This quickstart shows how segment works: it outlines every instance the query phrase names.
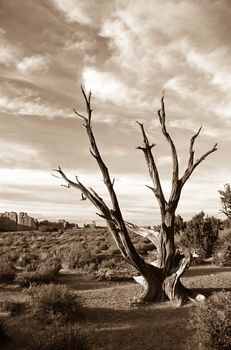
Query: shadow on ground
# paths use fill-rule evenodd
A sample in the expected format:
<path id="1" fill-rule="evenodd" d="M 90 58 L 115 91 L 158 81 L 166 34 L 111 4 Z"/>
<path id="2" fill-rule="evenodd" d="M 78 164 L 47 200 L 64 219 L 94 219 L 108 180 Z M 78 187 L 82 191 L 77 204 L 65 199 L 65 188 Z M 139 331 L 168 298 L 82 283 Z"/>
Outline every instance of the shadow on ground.
<path id="1" fill-rule="evenodd" d="M 209 275 L 218 274 L 222 272 L 231 272 L 231 267 L 223 267 L 211 266 L 202 265 L 198 266 L 190 267 L 190 269 L 185 272 L 184 277 L 193 277 L 198 276 Z"/>
<path id="2" fill-rule="evenodd" d="M 191 347 L 190 342 L 193 331 L 189 326 L 189 322 L 191 306 L 182 307 L 178 309 L 171 307 L 167 307 L 163 304 L 162 306 L 158 304 L 158 306 L 138 308 L 127 310 L 120 310 L 97 308 L 84 310 L 86 327 L 88 331 L 87 337 L 92 349 L 105 349 L 109 350 L 130 349 L 178 349 L 195 349 L 195 343 Z"/>
<path id="3" fill-rule="evenodd" d="M 199 294 L 199 293 L 204 295 L 207 299 L 209 297 L 214 293 L 215 293 L 223 291 L 227 292 L 231 292 L 231 288 L 192 288 L 190 289 L 194 295 Z"/>

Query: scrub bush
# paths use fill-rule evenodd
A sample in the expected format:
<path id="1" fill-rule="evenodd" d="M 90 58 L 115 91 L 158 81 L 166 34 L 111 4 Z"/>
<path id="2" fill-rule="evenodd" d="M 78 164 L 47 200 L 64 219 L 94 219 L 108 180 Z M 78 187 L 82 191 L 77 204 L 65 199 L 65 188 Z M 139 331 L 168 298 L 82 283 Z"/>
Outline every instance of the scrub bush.
<path id="1" fill-rule="evenodd" d="M 39 286 L 34 285 L 29 288 L 28 293 L 31 297 L 31 304 L 37 317 L 45 323 L 61 323 L 65 321 L 71 320 L 80 316 L 81 314 L 81 305 L 76 297 L 66 285 L 52 284 L 47 285 L 43 285 Z"/>
<path id="2" fill-rule="evenodd" d="M 203 345 L 205 349 L 218 349 L 227 350 L 231 349 L 231 292 L 227 292 L 221 291 L 222 292 L 215 293 L 208 299 L 204 302 L 197 305 L 193 311 L 191 321 L 192 325 L 196 327 L 196 332 L 197 340 Z"/>

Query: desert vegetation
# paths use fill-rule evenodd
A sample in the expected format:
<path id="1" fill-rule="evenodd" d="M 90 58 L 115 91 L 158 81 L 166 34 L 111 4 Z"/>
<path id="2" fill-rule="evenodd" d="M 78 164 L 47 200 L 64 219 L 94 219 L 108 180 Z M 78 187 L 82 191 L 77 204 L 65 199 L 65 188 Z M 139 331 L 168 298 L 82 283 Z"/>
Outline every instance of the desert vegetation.
<path id="1" fill-rule="evenodd" d="M 140 343 L 137 348 L 143 348 L 143 344 L 148 347 L 148 335 L 144 336 L 146 329 L 154 334 L 162 349 L 170 348 L 175 341 L 183 339 L 182 348 L 190 348 L 189 339 L 193 338 L 192 346 L 196 347 L 202 341 L 195 328 L 195 323 L 186 327 L 185 321 L 192 318 L 191 313 L 201 309 L 189 304 L 182 307 L 182 312 L 172 304 L 144 304 L 142 307 L 133 302 L 135 297 L 142 293 L 142 287 L 131 278 L 137 274 L 136 270 L 124 260 L 107 228 L 87 229 L 79 228 L 65 231 L 45 232 L 34 231 L 30 232 L 15 232 L 1 233 L 1 243 L 0 247 L 1 257 L 0 308 L 2 318 L 1 325 L 1 339 L 6 349 L 103 349 L 104 329 L 109 327 L 108 349 L 119 349 L 117 331 L 122 336 L 121 343 L 124 349 L 129 337 L 129 344 L 137 344 L 137 338 Z M 182 279 L 187 287 L 196 290 L 200 289 L 207 296 L 214 292 L 230 288 L 230 267 L 218 267 L 216 259 L 218 252 L 223 252 L 223 241 L 230 237 L 228 228 L 220 230 L 212 255 L 201 264 L 191 268 Z M 131 232 L 131 237 L 134 245 L 141 256 L 148 261 L 154 261 L 157 256 L 155 246 L 146 239 Z M 178 253 L 188 249 L 193 250 L 194 246 L 184 233 L 188 223 L 183 221 L 178 217 L 177 222 L 178 232 L 176 241 Z M 172 322 L 181 322 L 181 318 L 185 326 L 179 328 L 179 338 L 175 333 Z M 165 342 L 160 336 L 164 330 L 169 329 L 169 335 Z M 158 325 L 159 320 L 165 319 L 171 317 L 171 323 L 162 320 L 162 326 Z M 130 324 L 131 333 L 126 332 L 126 324 Z M 204 220 L 208 220 L 208 216 L 204 215 Z M 135 328 L 139 325 L 140 329 Z"/>
<path id="2" fill-rule="evenodd" d="M 231 326 L 230 322 L 231 308 L 231 293 L 222 291 L 214 294 L 202 304 L 196 305 L 192 312 L 192 317 L 191 322 L 194 326 L 196 330 L 196 336 L 199 344 L 203 346 L 204 349 L 221 349 L 226 350 L 230 349 L 231 341 Z"/>

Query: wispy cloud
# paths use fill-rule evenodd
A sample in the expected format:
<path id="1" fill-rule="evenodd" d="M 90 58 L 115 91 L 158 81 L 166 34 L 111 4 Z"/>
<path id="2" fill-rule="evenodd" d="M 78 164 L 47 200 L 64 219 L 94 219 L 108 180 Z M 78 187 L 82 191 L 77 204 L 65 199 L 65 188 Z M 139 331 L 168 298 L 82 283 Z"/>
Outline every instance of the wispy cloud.
<path id="1" fill-rule="evenodd" d="M 1 153 L 0 158 L 1 164 L 7 166 L 11 167 L 13 166 L 17 168 L 17 167 L 21 167 L 23 163 L 23 165 L 27 164 L 35 167 L 39 165 L 40 160 L 39 153 L 37 149 L 30 145 L 25 144 L 17 142 L 10 140 L 0 140 Z M 13 171 L 9 171 L 11 177 L 13 175 Z M 2 179 L 1 179 L 1 181 L 6 181 Z M 9 179 L 9 175 L 8 173 L 8 177 Z"/>
<path id="2" fill-rule="evenodd" d="M 103 101 L 109 101 L 116 104 L 120 105 L 122 103 L 127 105 L 136 104 L 138 96 L 136 89 L 130 89 L 123 81 L 118 78 L 113 74 L 109 72 L 101 72 L 94 68 L 90 67 L 86 67 L 83 71 L 83 78 L 84 84 L 87 90 L 92 90 L 97 97 Z"/>
<path id="3" fill-rule="evenodd" d="M 15 46 L 8 42 L 6 38 L 6 31 L 0 28 L 0 63 L 5 65 L 8 66 L 9 66 L 16 63 L 17 61 L 18 51 L 15 47 Z"/>
<path id="4" fill-rule="evenodd" d="M 41 72 L 47 71 L 49 68 L 49 64 L 47 58 L 46 58 L 41 55 L 33 55 L 35 56 L 27 57 L 23 58 L 23 60 L 17 64 L 17 67 L 20 71 L 28 73 Z"/>
<path id="5" fill-rule="evenodd" d="M 80 83 L 84 84 L 87 90 L 92 90 L 93 126 L 100 148 L 108 166 L 116 177 L 116 186 L 121 199 L 121 205 L 128 219 L 150 222 L 159 220 L 152 194 L 142 185 L 150 181 L 146 173 L 146 165 L 142 155 L 134 148 L 143 142 L 136 121 L 144 122 L 147 134 L 158 146 L 153 149 L 166 193 L 170 191 L 171 159 L 168 145 L 162 134 L 156 113 L 160 105 L 160 96 L 165 88 L 167 125 L 177 147 L 181 165 L 187 164 L 189 140 L 202 124 L 203 128 L 195 148 L 198 155 L 208 150 L 216 140 L 219 144 L 219 151 L 204 162 L 201 168 L 202 178 L 193 177 L 182 198 L 181 213 L 188 216 L 198 210 L 198 205 L 216 214 L 219 204 L 216 191 L 221 184 L 229 181 L 230 167 L 227 161 L 230 147 L 231 105 L 230 83 L 231 79 L 230 60 L 230 7 L 227 1 L 192 1 L 158 0 L 136 1 L 54 0 L 37 2 L 27 1 L 20 3 L 9 0 L 2 3 L 0 17 L 0 75 L 1 79 L 0 98 L 0 113 L 2 133 L 0 143 L 6 155 L 2 162 L 4 176 L 18 167 L 19 171 L 9 184 L 1 178 L 4 184 L 4 204 L 6 208 L 23 207 L 23 200 L 34 213 L 40 211 L 44 197 L 48 198 L 43 215 L 61 215 L 63 209 L 67 217 L 94 215 L 95 210 L 78 202 L 78 194 L 72 196 L 63 187 L 60 194 L 52 178 L 47 179 L 50 170 L 60 164 L 71 173 L 82 175 L 87 182 L 105 195 L 100 177 L 100 185 L 94 180 L 96 165 L 89 155 L 89 144 L 80 120 L 72 112 L 72 107 L 76 107 L 81 113 L 85 113 L 85 105 L 80 90 Z M 37 189 L 33 192 L 26 184 L 26 180 Z M 222 169 L 218 180 L 217 169 Z"/>
<path id="6" fill-rule="evenodd" d="M 50 106 L 42 101 L 40 97 L 27 99 L 26 97 L 20 96 L 16 97 L 0 96 L 0 108 L 3 113 L 8 113 L 16 115 L 21 115 L 42 116 L 46 116 L 47 118 L 60 117 L 64 117 L 71 116 L 70 112 L 65 111 L 61 109 L 58 109 L 53 106 Z"/>
<path id="7" fill-rule="evenodd" d="M 63 0 L 65 1 L 59 0 L 53 0 L 53 2 L 57 5 L 60 10 L 64 11 L 65 14 L 68 20 L 78 22 L 82 24 L 88 24 L 92 23 L 88 15 L 83 1 L 78 1 L 78 3 L 75 2 L 77 1 L 71 0 Z"/>

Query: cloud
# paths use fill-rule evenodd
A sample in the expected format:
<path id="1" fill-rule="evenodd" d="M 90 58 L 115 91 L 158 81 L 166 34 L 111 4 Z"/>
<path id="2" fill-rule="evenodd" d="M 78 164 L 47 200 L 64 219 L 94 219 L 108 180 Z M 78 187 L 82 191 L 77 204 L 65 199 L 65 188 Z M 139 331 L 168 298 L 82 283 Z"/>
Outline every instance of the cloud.
<path id="1" fill-rule="evenodd" d="M 227 95 L 227 97 L 226 98 L 218 102 L 211 105 L 211 111 L 215 112 L 217 116 L 221 117 L 223 119 L 227 122 L 227 126 L 230 126 L 231 124 L 231 102 Z M 231 99 L 231 96 L 230 97 Z"/>
<path id="2" fill-rule="evenodd" d="M 215 212 L 218 205 L 216 189 L 221 184 L 229 181 L 230 167 L 228 160 L 230 145 L 231 105 L 230 80 L 230 7 L 227 1 L 189 1 L 167 0 L 163 2 L 157 0 L 137 1 L 56 0 L 36 2 L 24 0 L 19 4 L 12 0 L 6 0 L 1 8 L 0 53 L 0 74 L 1 78 L 0 103 L 2 124 L 1 146 L 7 159 L 3 159 L 2 166 L 11 169 L 20 168 L 12 182 L 4 182 L 4 206 L 21 208 L 25 205 L 35 213 L 41 211 L 46 216 L 61 216 L 65 210 L 65 216 L 80 217 L 95 216 L 95 210 L 89 203 L 83 208 L 78 197 L 50 180 L 44 180 L 43 176 L 49 176 L 50 170 L 60 164 L 71 173 L 77 174 L 106 196 L 100 176 L 99 183 L 94 180 L 96 166 L 88 151 L 89 143 L 82 127 L 82 121 L 73 118 L 71 107 L 75 106 L 85 114 L 85 106 L 79 87 L 81 83 L 93 91 L 92 106 L 94 112 L 92 121 L 99 146 L 112 174 L 116 176 L 116 186 L 124 213 L 129 219 L 150 222 L 158 219 L 158 207 L 151 192 L 145 189 L 144 183 L 150 184 L 150 179 L 144 173 L 146 166 L 143 156 L 134 148 L 142 143 L 140 132 L 135 121 L 144 122 L 147 134 L 158 146 L 153 149 L 166 193 L 170 191 L 171 161 L 168 144 L 164 140 L 155 112 L 159 108 L 162 89 L 166 90 L 167 125 L 179 152 L 180 163 L 187 164 L 189 140 L 202 124 L 202 132 L 196 143 L 196 151 L 200 155 L 218 141 L 220 150 L 208 159 L 200 169 L 202 177 L 193 177 L 185 192 L 180 210 L 188 215 L 197 211 L 198 207 Z M 217 170 L 226 168 L 217 180 Z M 9 174 L 5 171 L 6 181 Z"/>
<path id="3" fill-rule="evenodd" d="M 0 63 L 5 65 L 8 66 L 9 66 L 16 63 L 17 61 L 17 57 L 19 53 L 17 49 L 11 44 L 7 41 L 6 36 L 6 31 L 0 28 Z"/>
<path id="4" fill-rule="evenodd" d="M 3 44 L 0 44 L 0 63 L 4 64 L 8 66 L 15 62 L 15 49 L 10 47 Z"/>
<path id="5" fill-rule="evenodd" d="M 203 53 L 197 52 L 188 48 L 186 52 L 185 51 L 186 58 L 190 65 L 197 69 L 201 72 L 205 74 L 209 74 L 211 78 L 211 83 L 218 87 L 222 90 L 226 92 L 231 89 L 231 83 L 229 78 L 231 75 L 231 71 L 229 63 L 227 61 L 227 57 L 229 54 L 227 47 L 221 47 L 210 52 Z"/>
<path id="6" fill-rule="evenodd" d="M 49 65 L 48 61 L 44 56 L 40 55 L 33 55 L 35 56 L 28 57 L 24 57 L 22 61 L 17 64 L 17 67 L 20 71 L 28 73 L 41 72 L 48 71 L 49 67 Z"/>
<path id="7" fill-rule="evenodd" d="M 19 87 L 18 84 L 8 83 L 3 83 L 0 89 L 0 112 L 12 115 L 18 115 L 43 116 L 48 118 L 59 117 L 73 117 L 73 114 L 71 112 L 58 107 L 58 106 L 53 103 L 52 104 L 45 100 L 40 97 L 37 90 L 25 87 Z"/>
<path id="8" fill-rule="evenodd" d="M 120 105 L 121 103 L 126 104 L 132 104 L 136 103 L 137 93 L 134 89 L 129 89 L 127 85 L 121 80 L 112 73 L 108 72 L 103 72 L 91 67 L 86 67 L 82 72 L 84 84 L 87 90 L 91 90 L 97 97 L 103 101 L 109 101 L 112 103 Z"/>
<path id="9" fill-rule="evenodd" d="M 0 160 L 2 165 L 12 167 L 10 166 L 19 167 L 23 165 L 21 164 L 29 164 L 34 166 L 39 164 L 40 160 L 39 153 L 37 149 L 32 145 L 29 145 L 21 143 L 11 140 L 0 140 L 0 145 L 1 151 Z M 13 174 L 12 171 L 11 174 Z"/>
<path id="10" fill-rule="evenodd" d="M 144 100 L 151 101 L 153 95 L 160 92 L 164 87 L 177 93 L 180 105 L 183 99 L 191 100 L 188 105 L 194 101 L 194 106 L 199 104 L 207 112 L 212 112 L 208 107 L 220 104 L 220 100 L 225 101 L 225 96 L 229 96 L 231 71 L 229 62 L 230 50 L 227 46 L 227 41 L 217 40 L 225 30 L 225 23 L 219 24 L 227 9 L 225 3 L 210 3 L 206 1 L 201 5 L 197 2 L 167 1 L 163 4 L 157 1 L 149 1 L 144 7 L 140 0 L 135 3 L 127 0 L 126 4 L 118 2 L 117 10 L 104 21 L 100 34 L 108 39 L 111 50 L 111 59 L 112 67 L 116 65 L 119 72 L 121 68 L 126 70 L 128 85 L 136 86 Z M 229 106 L 224 103 L 224 110 L 228 110 Z"/>
<path id="11" fill-rule="evenodd" d="M 108 15 L 108 14 L 113 12 L 117 5 L 117 1 L 100 0 L 100 3 L 94 0 L 87 0 L 89 1 L 81 0 L 52 0 L 53 4 L 60 10 L 65 14 L 67 21 L 72 22 L 76 22 L 81 25 L 83 25 L 85 30 L 88 27 L 93 27 L 95 31 L 100 28 L 101 24 L 105 19 Z"/>
<path id="12" fill-rule="evenodd" d="M 77 1 L 71 0 L 53 0 L 54 4 L 61 10 L 64 12 L 68 20 L 78 22 L 82 24 L 88 24 L 92 23 L 88 15 L 85 7 L 83 1 L 78 1 L 78 3 L 75 2 Z"/>
<path id="13" fill-rule="evenodd" d="M 9 98 L 8 96 L 1 96 L 0 99 L 0 108 L 3 113 L 8 113 L 18 115 L 44 116 L 48 118 L 57 117 L 65 117 L 69 116 L 70 117 L 71 115 L 65 111 L 61 109 L 58 109 L 53 106 L 49 106 L 49 105 L 41 101 L 41 98 L 37 97 L 32 99 L 28 101 L 27 99 L 22 96 Z"/>

